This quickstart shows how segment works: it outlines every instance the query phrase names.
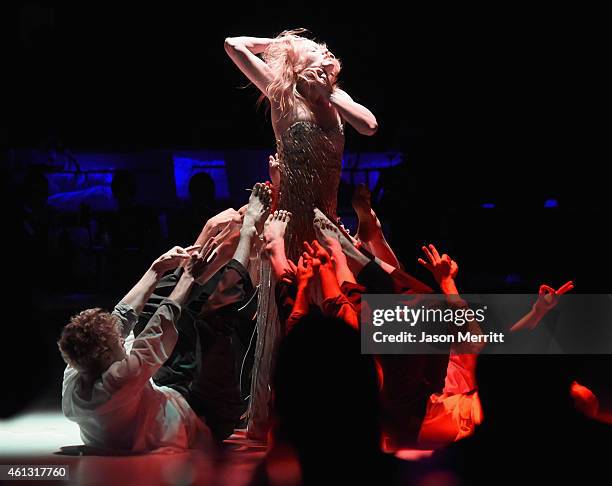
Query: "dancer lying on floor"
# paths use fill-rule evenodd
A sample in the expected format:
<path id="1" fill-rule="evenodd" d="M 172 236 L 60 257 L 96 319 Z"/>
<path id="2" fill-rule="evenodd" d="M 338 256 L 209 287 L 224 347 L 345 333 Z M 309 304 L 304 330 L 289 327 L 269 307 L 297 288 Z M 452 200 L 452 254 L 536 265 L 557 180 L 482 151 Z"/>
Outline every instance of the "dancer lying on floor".
<path id="1" fill-rule="evenodd" d="M 175 324 L 194 287 L 205 272 L 210 251 L 191 256 L 187 250 L 176 247 L 156 260 L 135 287 L 124 297 L 111 314 L 98 309 L 89 309 L 74 317 L 64 329 L 58 344 L 67 366 L 64 375 L 62 395 L 62 408 L 65 416 L 79 425 L 83 442 L 88 446 L 109 451 L 145 452 L 165 447 L 182 449 L 209 446 L 212 434 L 205 422 L 210 420 L 202 411 L 218 411 L 222 404 L 215 405 L 216 396 L 207 395 L 213 382 L 225 377 L 224 373 L 235 366 L 233 353 L 213 352 L 207 356 L 214 356 L 214 362 L 200 364 L 197 377 L 189 388 L 182 393 L 169 387 L 153 385 L 151 378 L 172 352 L 177 340 Z M 240 233 L 240 238 L 232 261 L 241 266 L 247 262 L 255 233 L 255 226 L 263 217 L 269 205 L 269 191 L 256 184 L 251 196 Z M 133 346 L 126 346 L 125 339 L 131 332 L 140 312 L 164 273 L 177 267 L 182 260 L 188 260 L 182 275 L 168 298 L 162 301 L 142 332 L 133 342 Z M 236 301 L 224 297 L 235 284 L 233 272 L 226 270 L 217 288 L 201 312 L 207 317 Z M 210 425 L 218 439 L 227 434 L 225 421 L 218 428 L 213 415 Z M 212 245 L 207 243 L 204 250 L 212 250 Z"/>
<path id="2" fill-rule="evenodd" d="M 243 399 L 243 392 L 248 390 L 248 380 L 241 380 L 241 372 L 245 369 L 239 366 L 244 357 L 236 341 L 241 341 L 245 350 L 255 325 L 253 319 L 257 302 L 255 288 L 249 274 L 249 262 L 258 239 L 253 236 L 255 230 L 252 223 L 254 219 L 261 227 L 260 209 L 268 210 L 270 191 L 266 185 L 256 184 L 249 203 L 237 212 L 231 209 L 226 210 L 208 221 L 196 243 L 203 242 L 214 246 L 208 267 L 200 281 L 201 285 L 194 289 L 189 303 L 184 306 L 177 327 L 181 349 L 174 351 L 170 358 L 153 377 L 156 385 L 166 385 L 190 396 L 192 409 L 200 416 L 204 416 L 216 440 L 220 441 L 228 437 L 239 424 L 239 419 L 245 411 L 247 403 Z M 181 269 L 164 277 L 147 303 L 139 321 L 145 321 L 156 311 L 159 304 L 172 289 L 179 277 Z"/>

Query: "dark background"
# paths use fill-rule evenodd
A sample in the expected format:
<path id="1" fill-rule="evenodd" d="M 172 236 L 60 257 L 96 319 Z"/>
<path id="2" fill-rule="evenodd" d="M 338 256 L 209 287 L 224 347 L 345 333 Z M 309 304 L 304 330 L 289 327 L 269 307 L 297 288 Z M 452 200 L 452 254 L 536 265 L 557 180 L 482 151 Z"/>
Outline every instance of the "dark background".
<path id="1" fill-rule="evenodd" d="M 609 125 L 599 120 L 605 114 L 603 38 L 597 13 L 554 10 L 494 11 L 426 11 L 415 4 L 396 5 L 377 2 L 366 8 L 291 1 L 285 6 L 246 7 L 233 2 L 187 6 L 88 4 L 66 6 L 27 2 L 3 9 L 3 77 L 0 142 L 5 149 L 42 149 L 56 143 L 75 151 L 132 152 L 153 149 L 273 149 L 273 133 L 264 109 L 256 109 L 256 91 L 233 65 L 223 50 L 223 38 L 236 35 L 273 36 L 286 28 L 307 27 L 343 61 L 342 87 L 376 114 L 380 131 L 373 137 L 361 137 L 347 129 L 348 152 L 397 150 L 404 153 L 404 165 L 387 175 L 390 196 L 377 207 L 392 244 L 408 269 L 424 280 L 429 277 L 414 264 L 420 244 L 432 241 L 460 262 L 459 288 L 466 291 L 532 292 L 543 282 L 556 286 L 574 278 L 577 291 L 604 292 L 609 290 L 609 153 L 604 151 Z M 77 309 L 63 308 L 52 317 L 38 307 L 41 295 L 52 300 L 58 292 L 72 296 L 82 290 L 69 283 L 54 284 L 66 267 L 47 269 L 34 258 L 46 255 L 44 246 L 22 250 L 18 220 L 13 231 L 8 231 L 6 274 L 11 276 L 11 298 L 43 313 L 32 318 L 49 336 L 50 360 L 58 360 L 52 343 L 66 318 Z M 3 208 L 13 215 L 19 204 L 19 174 L 4 173 Z M 100 289 L 109 303 L 127 289 Z M 557 200 L 558 207 L 543 208 L 548 199 Z M 33 286 L 38 288 L 34 298 L 28 291 Z M 481 207 L 493 201 L 495 209 Z M 121 276 L 129 281 L 138 274 Z"/>

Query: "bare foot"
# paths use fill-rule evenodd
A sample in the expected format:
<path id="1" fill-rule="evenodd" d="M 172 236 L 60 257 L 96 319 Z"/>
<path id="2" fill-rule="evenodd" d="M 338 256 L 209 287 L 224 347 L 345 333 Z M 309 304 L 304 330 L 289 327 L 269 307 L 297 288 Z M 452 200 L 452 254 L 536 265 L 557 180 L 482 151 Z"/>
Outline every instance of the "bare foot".
<path id="1" fill-rule="evenodd" d="M 253 187 L 244 216 L 242 228 L 245 229 L 262 227 L 260 226 L 267 212 L 269 211 L 271 199 L 271 190 L 266 184 L 256 183 Z"/>
<path id="2" fill-rule="evenodd" d="M 380 223 L 371 207 L 371 194 L 369 188 L 364 184 L 359 184 L 355 189 L 352 198 L 352 205 L 359 219 L 359 226 L 357 232 L 357 237 L 362 241 L 366 242 L 372 239 L 380 228 Z"/>
<path id="3" fill-rule="evenodd" d="M 264 224 L 263 234 L 265 245 L 265 251 L 270 260 L 276 278 L 280 279 L 286 272 L 292 270 L 285 255 L 284 237 L 287 225 L 291 218 L 291 212 L 284 210 L 277 210 L 270 214 Z"/>
<path id="4" fill-rule="evenodd" d="M 358 251 L 352 241 L 338 229 L 336 225 L 321 211 L 315 207 L 314 212 L 315 216 L 313 222 L 317 238 L 330 252 L 335 244 L 333 241 L 339 242 L 341 250 L 345 252 L 349 252 Z"/>
<path id="5" fill-rule="evenodd" d="M 316 207 L 314 211 L 315 216 L 313 220 L 313 225 L 317 239 L 330 254 L 334 255 L 338 253 L 342 253 L 342 246 L 340 242 L 341 234 L 340 230 Z"/>
<path id="6" fill-rule="evenodd" d="M 317 239 L 326 250 L 327 250 L 334 260 L 334 266 L 338 283 L 346 282 L 355 283 L 355 278 L 349 267 L 349 261 L 352 257 L 350 255 L 358 251 L 343 232 L 334 224 L 319 210 L 316 207 L 314 211 L 315 216 L 313 223 Z M 347 247 L 345 252 L 342 240 Z"/>
<path id="7" fill-rule="evenodd" d="M 287 225 L 290 220 L 292 215 L 289 211 L 283 210 L 277 210 L 270 214 L 264 224 L 263 234 L 266 247 L 275 245 L 280 243 L 284 243 L 284 237 Z"/>

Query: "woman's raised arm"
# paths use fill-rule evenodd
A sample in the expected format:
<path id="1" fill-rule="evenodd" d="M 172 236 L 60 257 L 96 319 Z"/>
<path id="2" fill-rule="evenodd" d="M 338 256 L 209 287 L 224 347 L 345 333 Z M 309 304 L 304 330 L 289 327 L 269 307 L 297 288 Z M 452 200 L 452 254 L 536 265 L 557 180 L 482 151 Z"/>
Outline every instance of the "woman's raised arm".
<path id="1" fill-rule="evenodd" d="M 269 38 L 261 38 L 240 36 L 242 37 L 227 37 L 224 44 L 225 50 L 236 65 L 247 77 L 248 79 L 256 85 L 263 94 L 267 96 L 267 87 L 272 79 L 272 74 L 270 69 L 267 65 L 257 54 L 262 53 L 273 40 Z"/>

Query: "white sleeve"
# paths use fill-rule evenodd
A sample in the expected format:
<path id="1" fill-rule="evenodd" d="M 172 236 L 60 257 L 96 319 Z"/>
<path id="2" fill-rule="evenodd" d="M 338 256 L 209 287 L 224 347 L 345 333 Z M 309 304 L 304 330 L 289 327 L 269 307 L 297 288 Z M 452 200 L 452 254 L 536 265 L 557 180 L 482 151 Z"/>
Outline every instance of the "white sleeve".
<path id="1" fill-rule="evenodd" d="M 103 376 L 104 383 L 112 389 L 116 389 L 130 383 L 137 381 L 143 384 L 147 382 L 164 363 L 172 353 L 178 337 L 176 330 L 174 326 L 180 315 L 180 306 L 170 299 L 165 299 L 159 306 L 156 312 L 150 319 L 145 328 L 134 340 L 130 354 L 127 358 L 112 365 Z M 169 321 L 173 324 L 168 326 Z"/>
<path id="2" fill-rule="evenodd" d="M 74 382 L 77 378 L 78 374 L 78 371 L 69 365 L 67 365 L 64 371 L 63 377 L 62 388 L 62 397 L 64 396 L 68 387 L 74 384 Z"/>

